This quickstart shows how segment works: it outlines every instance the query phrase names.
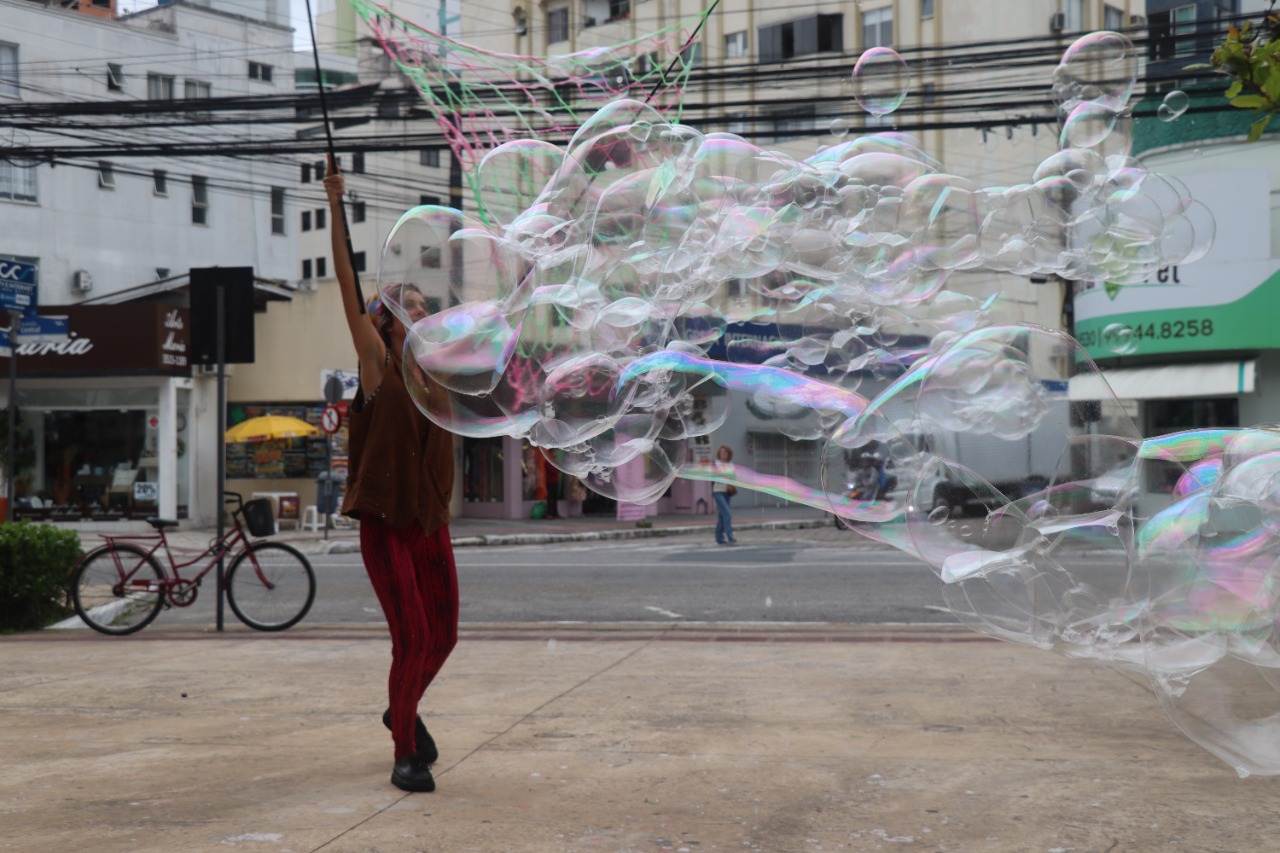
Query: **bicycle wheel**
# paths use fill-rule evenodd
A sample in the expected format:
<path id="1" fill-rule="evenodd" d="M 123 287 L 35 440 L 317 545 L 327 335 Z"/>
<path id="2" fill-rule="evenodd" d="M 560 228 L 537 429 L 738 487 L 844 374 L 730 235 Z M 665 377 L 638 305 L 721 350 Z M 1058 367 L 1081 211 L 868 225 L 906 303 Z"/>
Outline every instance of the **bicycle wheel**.
<path id="1" fill-rule="evenodd" d="M 301 553 L 286 544 L 259 541 L 235 558 L 228 572 L 226 584 L 228 601 L 233 611 L 241 621 L 253 628 L 265 631 L 277 631 L 287 629 L 305 617 L 313 602 L 316 588 L 315 578 L 311 565 Z"/>
<path id="2" fill-rule="evenodd" d="M 72 601 L 77 614 L 91 628 L 108 635 L 124 635 L 139 631 L 156 618 L 164 601 L 163 574 L 158 564 L 141 549 L 132 545 L 119 544 L 102 546 L 88 553 L 75 570 L 72 581 Z"/>

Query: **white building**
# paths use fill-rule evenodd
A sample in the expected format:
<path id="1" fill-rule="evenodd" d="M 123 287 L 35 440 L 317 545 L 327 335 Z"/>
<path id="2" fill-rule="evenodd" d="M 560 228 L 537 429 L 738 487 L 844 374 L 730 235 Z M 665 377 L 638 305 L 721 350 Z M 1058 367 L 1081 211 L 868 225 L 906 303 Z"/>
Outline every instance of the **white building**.
<path id="1" fill-rule="evenodd" d="M 113 2 L 96 2 L 79 11 L 23 0 L 0 0 L 0 121 L 29 116 L 22 132 L 6 128 L 0 146 L 39 149 L 44 145 L 84 144 L 84 156 L 0 160 L 0 257 L 33 265 L 41 308 L 69 316 L 72 344 L 55 348 L 29 343 L 18 348 L 18 402 L 35 436 L 34 460 L 16 475 L 18 505 L 44 518 L 108 520 L 156 514 L 212 522 L 218 509 L 214 471 L 220 448 L 213 381 L 191 366 L 191 323 L 184 291 L 189 268 L 252 266 L 262 294 L 288 299 L 288 281 L 297 277 L 295 161 L 285 156 L 198 156 L 202 146 L 236 140 L 292 139 L 293 127 L 206 123 L 207 114 L 174 112 L 173 124 L 157 129 L 156 113 L 129 118 L 141 102 L 277 95 L 293 91 L 292 33 L 284 0 L 173 2 L 126 17 L 116 17 Z M 120 105 L 89 121 L 53 106 L 87 103 Z"/>

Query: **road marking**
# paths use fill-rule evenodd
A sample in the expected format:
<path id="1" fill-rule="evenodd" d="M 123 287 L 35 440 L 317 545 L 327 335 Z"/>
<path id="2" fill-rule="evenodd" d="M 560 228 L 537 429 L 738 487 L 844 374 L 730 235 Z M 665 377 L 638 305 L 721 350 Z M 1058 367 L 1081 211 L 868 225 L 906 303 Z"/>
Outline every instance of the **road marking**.
<path id="1" fill-rule="evenodd" d="M 673 619 L 679 619 L 684 617 L 680 614 L 676 613 L 654 606 L 645 606 L 645 609 Z"/>

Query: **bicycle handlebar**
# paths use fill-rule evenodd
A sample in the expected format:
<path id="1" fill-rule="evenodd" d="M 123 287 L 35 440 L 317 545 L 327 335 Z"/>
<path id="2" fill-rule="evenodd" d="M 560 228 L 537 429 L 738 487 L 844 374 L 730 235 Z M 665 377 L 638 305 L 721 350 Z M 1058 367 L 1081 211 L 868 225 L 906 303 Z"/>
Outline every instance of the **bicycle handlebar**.
<path id="1" fill-rule="evenodd" d="M 224 491 L 224 504 L 235 504 L 239 506 L 243 506 L 244 501 L 241 493 L 230 491 Z M 232 496 L 229 498 L 226 496 Z"/>

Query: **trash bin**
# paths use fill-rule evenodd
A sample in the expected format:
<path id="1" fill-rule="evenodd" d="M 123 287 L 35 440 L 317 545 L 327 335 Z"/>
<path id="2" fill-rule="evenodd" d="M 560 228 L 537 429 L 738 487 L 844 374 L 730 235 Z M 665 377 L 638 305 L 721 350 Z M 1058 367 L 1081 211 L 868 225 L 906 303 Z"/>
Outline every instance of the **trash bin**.
<path id="1" fill-rule="evenodd" d="M 332 472 L 324 471 L 317 476 L 317 511 L 323 515 L 331 515 L 338 512 L 345 488 L 346 478 L 346 472 Z"/>

